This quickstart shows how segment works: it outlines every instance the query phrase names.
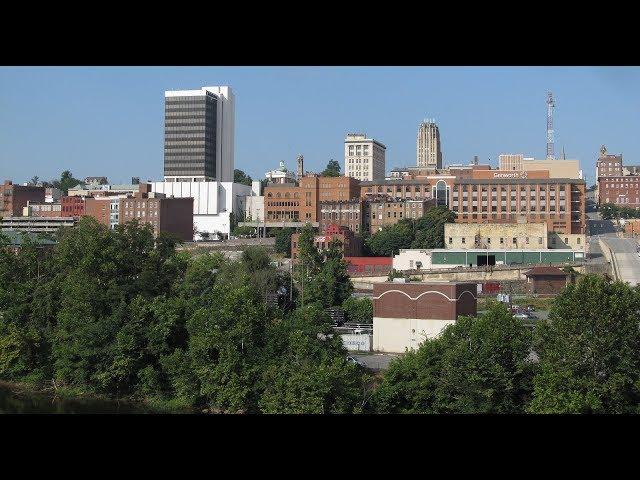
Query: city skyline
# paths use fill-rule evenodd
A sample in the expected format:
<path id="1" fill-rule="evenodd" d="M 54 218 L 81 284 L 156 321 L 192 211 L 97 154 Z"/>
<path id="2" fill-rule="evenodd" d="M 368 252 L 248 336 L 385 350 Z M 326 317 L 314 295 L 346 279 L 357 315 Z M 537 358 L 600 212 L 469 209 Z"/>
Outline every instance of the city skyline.
<path id="1" fill-rule="evenodd" d="M 568 158 L 578 159 L 590 185 L 594 183 L 595 163 L 602 143 L 613 153 L 624 155 L 626 164 L 637 164 L 640 142 L 633 133 L 639 119 L 640 96 L 635 87 L 640 76 L 640 68 L 524 67 L 265 67 L 201 68 L 59 67 L 55 68 L 7 67 L 0 70 L 0 161 L 4 177 L 22 183 L 36 175 L 46 180 L 58 177 L 61 171 L 69 168 L 75 176 L 104 175 L 115 183 L 139 176 L 142 180 L 163 178 L 163 91 L 195 88 L 206 84 L 229 85 L 236 95 L 235 167 L 258 179 L 282 160 L 292 169 L 298 154 L 304 154 L 306 170 L 321 171 L 331 158 L 338 160 L 344 173 L 343 141 L 349 131 L 364 131 L 387 146 L 386 170 L 415 164 L 415 132 L 423 118 L 434 118 L 440 129 L 444 165 L 469 162 L 478 154 L 479 162 L 497 165 L 498 154 L 510 153 L 545 159 L 546 137 L 546 93 L 552 90 L 556 104 L 554 119 L 556 153 L 565 150 Z"/>

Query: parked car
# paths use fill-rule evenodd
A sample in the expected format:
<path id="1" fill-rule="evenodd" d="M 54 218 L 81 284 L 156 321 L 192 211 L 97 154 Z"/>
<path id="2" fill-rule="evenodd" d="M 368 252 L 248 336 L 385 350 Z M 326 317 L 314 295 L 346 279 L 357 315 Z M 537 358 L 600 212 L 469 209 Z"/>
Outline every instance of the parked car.
<path id="1" fill-rule="evenodd" d="M 526 308 L 528 312 L 532 312 L 535 311 L 535 307 L 532 305 L 527 305 L 527 307 Z"/>
<path id="2" fill-rule="evenodd" d="M 521 320 L 527 320 L 531 318 L 532 318 L 529 314 L 521 312 L 522 313 L 517 313 L 513 315 L 513 319 L 514 318 Z"/>

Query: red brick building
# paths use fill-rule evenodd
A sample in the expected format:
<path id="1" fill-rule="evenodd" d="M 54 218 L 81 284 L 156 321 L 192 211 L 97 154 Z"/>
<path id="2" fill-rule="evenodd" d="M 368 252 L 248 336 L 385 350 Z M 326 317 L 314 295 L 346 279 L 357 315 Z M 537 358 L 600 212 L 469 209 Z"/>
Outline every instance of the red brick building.
<path id="1" fill-rule="evenodd" d="M 360 197 L 359 181 L 350 177 L 323 177 L 315 175 L 308 175 L 301 178 L 298 185 L 284 184 L 269 184 L 264 188 L 265 206 L 265 221 L 270 222 L 277 222 L 282 221 L 291 222 L 314 223 L 319 222 L 321 212 L 320 207 L 321 202 L 344 202 Z"/>
<path id="2" fill-rule="evenodd" d="M 35 203 L 29 202 L 28 206 L 23 209 L 23 214 L 26 213 L 27 214 L 23 216 L 58 218 L 63 216 L 61 213 L 61 207 L 60 203 L 41 203 L 37 202 Z"/>
<path id="3" fill-rule="evenodd" d="M 68 217 L 80 217 L 85 215 L 85 204 L 86 198 L 79 196 L 63 196 L 60 198 L 61 210 L 61 216 Z"/>
<path id="4" fill-rule="evenodd" d="M 9 180 L 5 180 L 4 184 L 0 185 L 0 217 L 18 216 L 22 216 L 23 212 L 23 208 L 27 206 L 28 202 L 40 203 L 44 203 L 45 199 L 45 187 L 15 185 Z"/>
<path id="5" fill-rule="evenodd" d="M 142 224 L 151 224 L 155 236 L 163 232 L 176 234 L 182 241 L 191 241 L 193 237 L 193 198 L 166 198 L 163 194 L 151 193 L 138 193 L 133 196 L 121 197 L 87 197 L 85 205 L 85 215 L 94 217 L 99 222 L 112 229 L 119 224 L 124 224 L 135 219 Z"/>
<path id="6" fill-rule="evenodd" d="M 449 325 L 454 324 L 459 315 L 475 316 L 477 312 L 477 285 L 473 283 L 451 282 L 412 282 L 408 283 L 386 282 L 374 284 L 373 297 L 373 334 L 374 350 L 382 352 L 391 352 L 402 353 L 407 349 L 415 349 L 427 339 L 436 337 Z"/>
<path id="7" fill-rule="evenodd" d="M 598 204 L 611 203 L 623 207 L 640 208 L 640 176 L 636 173 L 637 169 L 633 167 L 627 168 L 623 167 L 623 160 L 622 155 L 612 155 L 607 153 L 604 145 L 601 150 L 601 154 L 596 163 L 596 200 Z"/>
<path id="8" fill-rule="evenodd" d="M 333 224 L 327 227 L 323 234 L 314 236 L 314 243 L 318 250 L 323 250 L 328 249 L 330 242 L 336 239 L 340 241 L 342 245 L 343 256 L 348 257 L 359 257 L 362 253 L 362 240 L 354 235 L 349 229 Z M 291 257 L 293 261 L 297 261 L 298 255 L 298 246 L 300 234 L 295 232 L 291 238 Z"/>
<path id="9" fill-rule="evenodd" d="M 324 232 L 329 225 L 334 224 L 347 228 L 355 233 L 361 233 L 361 228 L 363 220 L 363 203 L 358 197 L 347 201 L 334 201 L 320 202 L 319 230 Z"/>

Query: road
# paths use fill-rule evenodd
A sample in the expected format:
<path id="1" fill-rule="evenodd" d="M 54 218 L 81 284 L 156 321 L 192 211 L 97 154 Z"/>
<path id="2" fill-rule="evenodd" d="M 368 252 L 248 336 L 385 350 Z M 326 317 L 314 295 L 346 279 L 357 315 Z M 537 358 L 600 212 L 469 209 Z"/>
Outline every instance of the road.
<path id="1" fill-rule="evenodd" d="M 634 286 L 640 283 L 640 258 L 637 252 L 638 246 L 637 240 L 625 238 L 618 238 L 611 236 L 601 236 L 602 240 L 612 251 L 618 270 L 618 274 L 621 280 L 627 282 L 632 286 Z"/>
<path id="2" fill-rule="evenodd" d="M 350 355 L 358 360 L 362 361 L 366 366 L 368 368 L 374 371 L 378 371 L 382 370 L 387 369 L 389 364 L 393 359 L 397 358 L 401 354 L 381 354 L 383 353 L 375 354 L 368 354 L 353 352 L 349 352 Z"/>

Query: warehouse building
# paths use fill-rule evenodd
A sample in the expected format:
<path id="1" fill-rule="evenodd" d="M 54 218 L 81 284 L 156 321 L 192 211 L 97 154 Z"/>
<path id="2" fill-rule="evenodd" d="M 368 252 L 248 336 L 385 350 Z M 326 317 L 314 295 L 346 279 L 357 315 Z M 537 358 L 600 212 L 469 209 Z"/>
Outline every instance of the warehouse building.
<path id="1" fill-rule="evenodd" d="M 545 265 L 581 262 L 585 260 L 585 254 L 581 251 L 553 249 L 538 249 L 534 250 L 516 249 L 470 249 L 464 250 L 442 249 L 401 249 L 399 253 L 393 257 L 393 268 L 400 271 L 442 269 L 461 267 L 476 267 L 502 265 Z"/>
<path id="2" fill-rule="evenodd" d="M 387 282 L 374 284 L 373 299 L 373 347 L 375 351 L 384 352 L 403 353 L 407 350 L 415 349 L 427 339 L 435 338 L 449 325 L 454 324 L 459 315 L 475 316 L 477 312 L 477 285 L 473 283 L 451 282 L 416 282 L 406 283 Z"/>

